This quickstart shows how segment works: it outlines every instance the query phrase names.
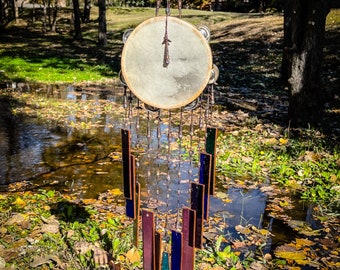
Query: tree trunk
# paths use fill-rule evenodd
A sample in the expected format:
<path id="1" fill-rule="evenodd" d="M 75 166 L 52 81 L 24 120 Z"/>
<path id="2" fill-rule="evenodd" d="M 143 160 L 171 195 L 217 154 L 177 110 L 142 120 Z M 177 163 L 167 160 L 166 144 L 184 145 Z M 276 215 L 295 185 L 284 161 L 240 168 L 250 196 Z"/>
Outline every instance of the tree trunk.
<path id="1" fill-rule="evenodd" d="M 59 6 L 58 0 L 55 0 L 54 3 L 54 5 L 52 9 L 52 15 L 51 30 L 52 32 L 56 32 L 57 17 L 58 13 L 58 4 Z"/>
<path id="2" fill-rule="evenodd" d="M 90 16 L 91 4 L 91 0 L 85 0 L 84 3 L 84 9 L 83 18 L 83 22 L 86 23 L 90 21 Z"/>
<path id="3" fill-rule="evenodd" d="M 282 77 L 287 83 L 289 95 L 289 119 L 292 126 L 302 126 L 315 125 L 320 121 L 322 114 L 325 100 L 324 98 L 325 94 L 322 87 L 321 80 L 321 69 L 323 45 L 325 30 L 325 23 L 326 17 L 329 11 L 328 1 L 322 0 L 288 0 L 285 7 L 284 28 L 285 33 L 284 38 L 284 54 L 282 66 Z"/>
<path id="4" fill-rule="evenodd" d="M 3 0 L 0 0 L 0 31 L 3 27 L 4 29 L 5 21 L 5 16 L 4 9 Z"/>
<path id="5" fill-rule="evenodd" d="M 72 0 L 73 4 L 74 22 L 74 37 L 73 35 L 74 40 L 82 40 L 81 23 L 80 11 L 79 4 L 79 0 Z"/>
<path id="6" fill-rule="evenodd" d="M 98 3 L 99 12 L 98 27 L 98 43 L 99 47 L 103 47 L 107 45 L 107 35 L 106 16 L 106 7 L 105 0 L 99 0 Z"/>
<path id="7" fill-rule="evenodd" d="M 18 22 L 18 18 L 19 12 L 18 5 L 16 0 L 13 0 L 13 9 L 14 7 L 13 14 L 16 25 Z"/>

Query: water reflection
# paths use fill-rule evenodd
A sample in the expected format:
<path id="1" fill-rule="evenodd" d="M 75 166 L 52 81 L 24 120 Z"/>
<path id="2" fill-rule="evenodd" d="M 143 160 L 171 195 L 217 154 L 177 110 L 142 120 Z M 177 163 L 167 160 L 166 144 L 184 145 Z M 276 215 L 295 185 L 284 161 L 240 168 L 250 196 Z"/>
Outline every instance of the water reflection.
<path id="1" fill-rule="evenodd" d="M 191 134 L 190 111 L 181 120 L 175 115 L 169 120 L 169 114 L 154 112 L 142 113 L 137 102 L 132 104 L 128 112 L 123 109 L 123 98 L 115 86 L 103 89 L 78 89 L 72 86 L 44 86 L 34 90 L 37 95 L 53 100 L 64 100 L 82 106 L 83 111 L 70 110 L 63 125 L 48 125 L 40 123 L 39 119 L 29 118 L 12 114 L 11 107 L 17 101 L 6 97 L 0 99 L 1 110 L 0 125 L 0 189 L 5 190 L 8 184 L 23 181 L 29 181 L 36 185 L 72 193 L 81 198 L 92 198 L 109 189 L 116 188 L 122 189 L 122 166 L 119 156 L 121 144 L 120 128 L 127 128 L 131 130 L 132 151 L 137 157 L 138 180 L 142 185 L 143 206 L 154 208 L 161 212 L 175 212 L 184 206 L 189 206 L 189 189 L 191 181 L 196 181 L 198 177 L 197 165 L 181 146 L 178 139 L 183 135 Z M 267 196 L 258 189 L 248 190 L 230 187 L 227 191 L 231 203 L 226 203 L 215 197 L 211 197 L 210 215 L 222 217 L 226 224 L 222 234 L 238 237 L 234 227 L 238 225 L 253 225 L 258 228 L 267 227 L 279 236 L 269 241 L 268 246 L 279 242 L 281 232 L 288 227 L 270 217 L 266 213 Z M 203 147 L 203 138 L 195 138 L 195 151 L 200 151 Z M 299 209 L 300 219 L 306 220 L 306 209 Z M 192 124 L 200 130 L 200 118 L 196 118 Z M 295 235 L 290 231 L 287 235 Z M 84 124 L 83 130 L 78 129 Z M 163 121 L 159 121 L 160 116 Z"/>
<path id="2" fill-rule="evenodd" d="M 13 182 L 24 181 L 42 173 L 49 169 L 42 163 L 42 154 L 45 148 L 53 143 L 54 140 L 58 140 L 60 137 L 56 134 L 51 133 L 48 129 L 41 126 L 39 126 L 24 118 L 18 118 L 13 116 L 10 111 L 11 99 L 5 99 L 0 101 L 0 103 L 2 110 L 2 117 L 0 117 L 0 185 L 5 185 Z"/>

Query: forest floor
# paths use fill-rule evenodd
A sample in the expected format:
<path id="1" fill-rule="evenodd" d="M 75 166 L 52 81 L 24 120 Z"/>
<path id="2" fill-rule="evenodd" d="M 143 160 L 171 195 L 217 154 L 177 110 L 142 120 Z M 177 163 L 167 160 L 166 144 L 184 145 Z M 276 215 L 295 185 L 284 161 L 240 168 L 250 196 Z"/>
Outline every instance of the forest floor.
<path id="1" fill-rule="evenodd" d="M 324 121 L 318 130 L 290 130 L 287 122 L 288 94 L 280 83 L 280 66 L 283 32 L 283 16 L 274 14 L 241 14 L 237 15 L 220 13 L 199 15 L 184 14 L 184 18 L 196 24 L 205 23 L 211 28 L 211 43 L 214 62 L 219 68 L 220 76 L 216 86 L 216 103 L 223 108 L 221 113 L 214 119 L 214 123 L 224 132 L 232 133 L 238 141 L 237 136 L 251 134 L 252 142 L 262 140 L 265 133 L 271 134 L 272 138 L 265 140 L 276 151 L 287 150 L 287 139 L 283 134 L 287 131 L 305 136 L 306 140 L 317 141 L 317 135 L 328 145 L 316 154 L 309 148 L 296 159 L 312 160 L 316 165 L 320 156 L 334 160 L 335 168 L 340 168 L 339 152 L 340 122 L 339 66 L 340 13 L 337 9 L 329 20 L 326 36 L 325 57 L 322 76 L 326 94 L 329 98 L 326 107 Z M 20 185 L 11 185 L 9 192 L 0 195 L 0 269 L 93 269 L 94 265 L 106 265 L 111 259 L 111 269 L 140 269 L 141 253 L 132 246 L 132 223 L 120 214 L 124 211 L 120 190 L 111 190 L 94 200 L 85 200 L 80 203 L 74 197 L 51 191 L 23 191 Z M 101 75 L 84 75 L 86 83 L 77 80 L 76 85 L 83 85 L 115 81 L 119 71 L 122 46 L 121 37 L 124 29 L 135 26 L 124 19 L 115 20 L 115 12 L 110 13 L 108 26 L 112 31 L 107 48 L 98 49 L 95 40 L 97 22 L 94 20 L 85 26 L 84 42 L 74 42 L 68 35 L 68 21 L 66 16 L 58 34 L 42 33 L 41 28 L 27 24 L 27 20 L 18 25 L 11 25 L 1 34 L 0 79 L 3 85 L 12 80 L 11 69 L 19 74 L 21 65 L 25 68 L 28 60 L 32 64 L 38 61 L 39 66 L 68 68 L 80 73 L 88 68 Z M 241 261 L 239 251 L 254 243 L 258 248 L 265 244 L 268 230 L 259 231 L 254 228 L 237 227 L 239 232 L 245 236 L 243 244 L 235 240 L 232 250 L 220 250 L 221 240 L 210 250 L 197 254 L 196 269 L 308 269 L 338 269 L 340 265 L 339 213 L 337 209 L 326 215 L 322 210 L 316 211 L 318 220 L 322 224 L 318 230 L 313 230 L 304 223 L 297 223 L 280 214 L 289 208 L 288 202 L 275 200 L 275 194 L 287 195 L 293 186 L 298 186 L 300 182 L 278 180 L 284 187 L 276 184 L 263 192 L 272 193 L 270 210 L 276 218 L 281 218 L 299 233 L 299 237 L 279 247 L 271 254 L 255 254 Z M 21 57 L 26 61 L 14 63 L 11 67 L 6 66 L 3 60 Z M 145 15 L 127 14 L 143 21 Z M 52 74 L 50 78 L 57 78 L 55 82 L 61 82 L 59 75 Z M 339 175 L 335 174 L 334 185 L 339 185 Z M 48 77 L 51 70 L 46 73 L 40 73 L 39 77 Z M 21 74 L 14 77 L 21 81 L 26 77 Z M 56 59 L 52 62 L 40 62 L 44 59 Z M 101 65 L 105 67 L 93 69 L 89 68 Z M 229 147 L 220 151 L 230 151 Z M 234 185 L 245 185 L 239 182 Z"/>

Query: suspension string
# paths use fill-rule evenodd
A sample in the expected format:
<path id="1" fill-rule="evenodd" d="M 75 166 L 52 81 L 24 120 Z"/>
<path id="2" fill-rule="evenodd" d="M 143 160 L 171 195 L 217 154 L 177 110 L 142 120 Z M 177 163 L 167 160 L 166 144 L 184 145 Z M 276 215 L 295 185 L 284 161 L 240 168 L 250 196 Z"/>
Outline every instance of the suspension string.
<path id="1" fill-rule="evenodd" d="M 208 100 L 210 101 L 207 107 L 208 111 L 208 116 L 207 123 L 211 123 L 212 121 L 213 111 L 213 107 L 215 103 L 214 90 L 214 85 L 213 83 L 208 85 Z"/>
<path id="2" fill-rule="evenodd" d="M 128 105 L 127 91 L 127 87 L 128 86 L 124 85 L 124 91 L 123 100 L 124 116 L 124 121 L 123 125 L 125 130 L 127 128 L 128 118 L 128 109 L 127 111 Z"/>
<path id="3" fill-rule="evenodd" d="M 132 119 L 133 115 L 132 102 L 133 98 L 132 97 L 132 93 L 130 89 L 129 93 L 128 102 L 128 118 L 129 128 L 131 131 L 132 127 Z"/>
<path id="4" fill-rule="evenodd" d="M 156 198 L 155 196 L 156 204 L 156 218 L 155 216 L 156 229 L 158 229 L 157 227 L 160 225 L 159 218 L 160 213 L 159 208 L 159 197 L 160 189 L 159 185 L 160 179 L 160 161 L 159 161 L 161 157 L 161 110 L 158 110 L 157 125 L 157 150 L 156 159 L 157 163 L 156 176 Z"/>
<path id="5" fill-rule="evenodd" d="M 199 117 L 198 122 L 199 128 L 200 130 L 204 130 L 205 126 L 204 119 L 203 121 L 204 115 L 204 110 L 203 108 L 204 104 L 203 102 L 204 98 L 204 94 L 202 94 L 202 100 L 201 104 L 199 108 Z M 198 149 L 197 150 L 199 154 L 204 148 L 204 141 L 201 140 L 201 136 L 199 138 L 198 145 Z"/>
<path id="6" fill-rule="evenodd" d="M 194 115 L 194 109 L 190 110 L 190 122 L 189 139 L 189 168 L 188 172 L 189 182 L 191 182 L 193 181 L 192 176 L 192 172 L 193 172 L 192 168 L 193 164 L 192 165 L 193 157 L 193 145 L 194 127 L 194 121 L 193 123 Z"/>
<path id="7" fill-rule="evenodd" d="M 168 124 L 167 143 L 167 166 L 166 185 L 167 192 L 166 193 L 166 214 L 165 221 L 167 229 L 168 231 L 169 229 L 169 211 L 169 204 L 171 189 L 170 187 L 171 183 L 171 174 L 170 176 L 171 168 L 171 134 L 172 124 L 171 126 L 172 117 L 171 110 L 169 110 L 168 119 Z M 165 237 L 167 239 L 166 234 Z"/>
<path id="8" fill-rule="evenodd" d="M 180 116 L 178 132 L 178 138 L 179 142 L 178 143 L 178 157 L 177 176 L 177 221 L 176 226 L 177 230 L 179 229 L 180 217 L 180 212 L 181 214 L 180 207 L 180 202 L 181 188 L 180 190 L 181 180 L 182 154 L 182 146 L 183 132 L 182 128 L 183 122 L 183 109 L 181 106 L 180 112 Z"/>
<path id="9" fill-rule="evenodd" d="M 146 133 L 147 141 L 147 177 L 146 181 L 147 195 L 147 206 L 150 202 L 151 193 L 150 188 L 151 170 L 151 161 L 150 163 L 151 157 L 151 127 L 150 123 L 151 121 L 150 112 L 151 111 L 147 110 L 147 135 Z"/>

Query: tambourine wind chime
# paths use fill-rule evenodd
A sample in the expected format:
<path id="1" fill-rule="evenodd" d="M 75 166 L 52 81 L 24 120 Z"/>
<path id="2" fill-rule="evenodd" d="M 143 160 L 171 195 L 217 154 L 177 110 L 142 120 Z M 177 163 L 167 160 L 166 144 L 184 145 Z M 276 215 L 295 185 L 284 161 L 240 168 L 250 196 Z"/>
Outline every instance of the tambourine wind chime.
<path id="1" fill-rule="evenodd" d="M 143 247 L 143 269 L 148 270 L 168 269 L 179 270 L 194 270 L 195 250 L 203 248 L 203 237 L 204 221 L 208 219 L 209 205 L 209 196 L 214 194 L 215 178 L 215 160 L 217 129 L 208 126 L 209 116 L 209 108 L 213 103 L 213 86 L 218 76 L 218 69 L 212 62 L 212 54 L 209 44 L 210 32 L 208 28 L 203 26 L 197 28 L 181 19 L 170 16 L 170 2 L 167 1 L 166 16 L 158 16 L 159 2 L 157 0 L 156 16 L 143 22 L 134 29 L 126 31 L 123 36 L 124 46 L 122 53 L 120 78 L 124 86 L 124 104 L 127 116 L 126 127 L 121 129 L 122 141 L 123 178 L 124 195 L 126 199 L 126 215 L 134 220 L 134 244 L 138 246 L 139 225 L 141 220 L 141 227 Z M 171 154 L 171 118 L 177 108 L 180 112 L 180 120 L 177 137 L 181 145 L 182 136 L 183 110 L 191 110 L 191 120 L 194 111 L 197 107 L 201 115 L 203 111 L 206 126 L 205 141 L 205 147 L 200 154 L 198 176 L 195 181 L 190 181 L 188 205 L 177 210 L 177 217 L 180 212 L 182 217 L 176 219 L 176 225 L 169 220 L 175 217 L 166 214 L 165 221 L 166 231 L 163 235 L 161 230 L 157 230 L 157 223 L 159 211 L 156 205 L 156 211 L 141 207 L 141 185 L 138 179 L 138 157 L 132 154 L 131 131 L 127 126 L 131 121 L 133 112 L 131 102 L 133 96 L 137 97 L 138 106 L 139 110 L 141 101 L 147 111 L 147 159 L 159 159 L 161 155 L 159 151 L 161 143 L 161 111 L 168 111 L 168 130 L 167 137 L 168 147 L 167 160 L 169 169 Z M 167 198 L 166 206 L 168 207 L 171 194 L 176 197 L 175 193 L 170 194 L 173 179 L 169 170 L 166 174 Z M 158 162 L 156 173 L 152 174 L 148 168 L 147 176 L 157 185 L 160 181 L 161 169 Z M 151 134 L 150 120 L 152 112 L 157 114 L 157 134 Z M 178 156 L 177 181 L 180 182 L 181 168 L 181 152 Z M 203 103 L 205 88 L 208 92 L 205 109 Z M 150 150 L 153 143 L 157 145 L 156 155 Z M 139 117 L 135 124 L 135 132 L 139 132 Z M 147 181 L 148 196 L 151 192 L 151 184 Z M 156 204 L 158 203 L 159 190 L 156 186 Z M 193 136 L 193 124 L 191 124 L 190 138 Z M 181 2 L 178 2 L 179 8 L 181 18 Z"/>

